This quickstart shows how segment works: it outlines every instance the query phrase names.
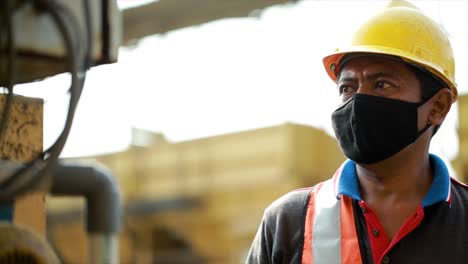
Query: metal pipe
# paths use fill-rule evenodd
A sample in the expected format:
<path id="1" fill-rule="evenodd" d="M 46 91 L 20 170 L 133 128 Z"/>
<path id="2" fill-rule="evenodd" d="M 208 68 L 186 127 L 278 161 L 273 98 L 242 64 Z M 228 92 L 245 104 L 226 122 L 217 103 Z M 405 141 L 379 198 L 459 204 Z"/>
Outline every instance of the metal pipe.
<path id="1" fill-rule="evenodd" d="M 89 263 L 91 264 L 114 263 L 118 263 L 119 261 L 118 257 L 119 247 L 118 239 L 116 235 L 92 234 L 92 232 L 89 236 Z"/>
<path id="2" fill-rule="evenodd" d="M 86 198 L 86 228 L 88 233 L 90 252 L 89 256 L 91 264 L 117 264 L 119 260 L 118 253 L 118 240 L 116 235 L 120 228 L 121 224 L 121 210 L 119 193 L 117 184 L 112 174 L 109 170 L 99 166 L 94 166 L 66 163 L 60 160 L 53 175 L 52 187 L 50 192 L 52 195 L 69 196 L 81 196 Z"/>

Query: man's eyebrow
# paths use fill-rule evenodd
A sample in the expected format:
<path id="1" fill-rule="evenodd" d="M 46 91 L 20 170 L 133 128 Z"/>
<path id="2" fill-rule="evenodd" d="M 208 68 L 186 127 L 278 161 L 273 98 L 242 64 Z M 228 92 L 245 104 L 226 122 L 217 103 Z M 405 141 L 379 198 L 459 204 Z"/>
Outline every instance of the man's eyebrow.
<path id="1" fill-rule="evenodd" d="M 357 78 L 356 77 L 346 76 L 348 77 L 343 77 L 339 76 L 337 80 L 337 82 L 352 82 L 357 80 Z"/>

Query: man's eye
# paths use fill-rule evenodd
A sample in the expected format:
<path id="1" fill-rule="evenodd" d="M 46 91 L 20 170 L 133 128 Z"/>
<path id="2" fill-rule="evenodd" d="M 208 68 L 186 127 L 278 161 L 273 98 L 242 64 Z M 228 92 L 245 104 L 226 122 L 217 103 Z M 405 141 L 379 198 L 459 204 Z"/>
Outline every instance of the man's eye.
<path id="1" fill-rule="evenodd" d="M 383 81 L 377 81 L 376 86 L 377 89 L 386 89 L 391 87 L 392 86 L 388 83 Z"/>
<path id="2" fill-rule="evenodd" d="M 340 86 L 340 94 L 347 94 L 353 91 L 353 90 L 350 86 L 342 85 L 344 86 Z"/>

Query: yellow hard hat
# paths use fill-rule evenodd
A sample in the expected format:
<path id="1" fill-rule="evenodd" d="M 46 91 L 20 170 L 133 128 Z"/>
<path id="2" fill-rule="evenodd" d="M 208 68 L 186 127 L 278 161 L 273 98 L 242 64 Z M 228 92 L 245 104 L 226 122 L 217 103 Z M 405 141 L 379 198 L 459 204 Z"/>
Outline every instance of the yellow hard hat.
<path id="1" fill-rule="evenodd" d="M 331 79 L 336 82 L 337 75 L 339 72 L 340 60 L 346 55 L 352 53 L 369 53 L 396 56 L 409 63 L 418 67 L 422 67 L 443 81 L 453 92 L 453 102 L 456 101 L 458 94 L 455 79 L 455 67 L 454 58 L 451 46 L 447 36 L 443 30 L 437 23 L 427 16 L 422 13 L 418 8 L 404 0 L 393 0 L 384 10 L 371 18 L 360 27 L 353 35 L 350 45 L 342 49 L 336 49 L 334 53 L 324 57 L 323 62 L 326 70 Z"/>

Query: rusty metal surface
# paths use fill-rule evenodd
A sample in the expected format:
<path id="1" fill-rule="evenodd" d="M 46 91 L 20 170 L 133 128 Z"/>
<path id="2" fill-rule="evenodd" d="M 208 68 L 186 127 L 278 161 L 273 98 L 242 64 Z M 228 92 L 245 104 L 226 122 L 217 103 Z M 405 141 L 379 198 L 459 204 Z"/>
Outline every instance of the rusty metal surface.
<path id="1" fill-rule="evenodd" d="M 43 109 L 42 105 L 43 103 L 41 99 L 22 97 L 24 96 L 15 96 L 10 117 L 8 123 L 5 135 L 5 139 L 0 143 L 0 158 L 6 160 L 29 161 L 42 152 L 43 127 L 42 124 Z M 2 111 L 7 97 L 3 95 L 0 98 L 0 111 Z"/>
<path id="2" fill-rule="evenodd" d="M 43 103 L 42 99 L 24 97 L 22 96 L 15 96 L 13 102 L 8 122 L 4 140 L 0 143 L 0 157 L 5 160 L 29 161 L 37 157 L 43 150 Z M 19 198 L 15 201 L 14 210 L 14 223 L 28 226 L 40 234 L 44 234 L 45 230 L 45 193 L 32 193 Z M 0 97 L 0 117 L 7 97 L 3 93 Z"/>
<path id="3" fill-rule="evenodd" d="M 123 45 L 128 45 L 133 40 L 155 34 L 162 34 L 177 29 L 200 24 L 224 18 L 243 17 L 249 16 L 253 11 L 263 9 L 270 6 L 287 3 L 294 2 L 293 0 L 199 0 L 195 1 L 191 0 L 160 0 L 160 1 L 141 6 L 134 8 L 125 9 L 123 12 Z"/>

